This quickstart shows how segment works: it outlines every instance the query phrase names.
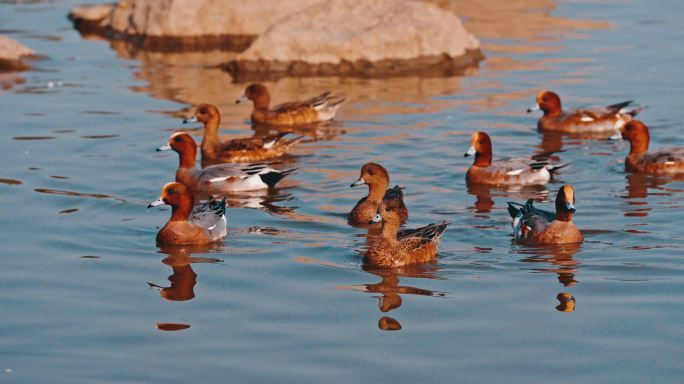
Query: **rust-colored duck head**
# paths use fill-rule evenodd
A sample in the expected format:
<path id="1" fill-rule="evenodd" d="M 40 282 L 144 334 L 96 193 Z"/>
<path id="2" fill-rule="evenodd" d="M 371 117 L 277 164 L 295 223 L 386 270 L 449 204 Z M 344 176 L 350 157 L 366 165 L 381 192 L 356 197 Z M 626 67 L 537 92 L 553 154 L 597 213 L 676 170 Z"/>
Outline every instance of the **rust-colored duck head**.
<path id="1" fill-rule="evenodd" d="M 244 93 L 241 97 L 236 100 L 236 104 L 246 100 L 251 100 L 254 104 L 255 109 L 268 109 L 270 102 L 270 97 L 268 89 L 262 84 L 258 83 L 254 83 L 247 86 Z"/>
<path id="2" fill-rule="evenodd" d="M 465 157 L 472 156 L 476 156 L 473 165 L 486 167 L 491 165 L 492 159 L 492 145 L 491 140 L 488 134 L 481 131 L 479 131 L 472 134 L 470 147 L 464 155 Z"/>
<path id="3" fill-rule="evenodd" d="M 533 111 L 541 109 L 544 113 L 545 116 L 556 116 L 561 114 L 562 110 L 560 97 L 554 92 L 550 91 L 542 91 L 537 95 L 536 100 L 536 105 L 528 109 L 527 112 L 529 113 Z"/>
<path id="4" fill-rule="evenodd" d="M 642 122 L 638 120 L 632 120 L 623 125 L 620 130 L 622 138 L 629 141 L 631 146 L 630 150 L 630 154 L 640 154 L 648 151 L 648 149 L 650 138 L 648 127 Z"/>
<path id="5" fill-rule="evenodd" d="M 556 213 L 555 219 L 562 221 L 572 221 L 572 216 L 576 211 L 575 204 L 575 200 L 574 189 L 571 185 L 567 184 L 561 187 L 558 192 L 555 203 Z"/>
<path id="6" fill-rule="evenodd" d="M 169 182 L 162 189 L 159 198 L 148 205 L 149 208 L 164 204 L 172 206 L 172 215 L 170 221 L 186 221 L 192 209 L 194 202 L 193 194 L 188 190 L 186 186 L 181 183 L 175 182 Z"/>
<path id="7" fill-rule="evenodd" d="M 353 187 L 365 184 L 369 186 L 369 190 L 376 188 L 382 191 L 384 196 L 385 191 L 389 185 L 389 176 L 387 170 L 382 166 L 376 163 L 371 162 L 363 165 L 361 170 L 360 177 L 350 186 Z"/>
<path id="8" fill-rule="evenodd" d="M 401 203 L 397 200 L 383 200 L 383 201 L 378 208 L 377 213 L 371 221 L 373 223 L 377 223 L 382 222 L 386 225 L 389 225 L 395 227 L 399 227 L 401 223 L 401 218 L 400 214 L 401 210 Z"/>
<path id="9" fill-rule="evenodd" d="M 183 121 L 184 124 L 200 122 L 207 126 L 209 122 L 216 126 L 220 123 L 221 116 L 219 109 L 215 106 L 211 104 L 199 104 L 195 110 L 195 114 L 191 117 L 184 120 Z"/>

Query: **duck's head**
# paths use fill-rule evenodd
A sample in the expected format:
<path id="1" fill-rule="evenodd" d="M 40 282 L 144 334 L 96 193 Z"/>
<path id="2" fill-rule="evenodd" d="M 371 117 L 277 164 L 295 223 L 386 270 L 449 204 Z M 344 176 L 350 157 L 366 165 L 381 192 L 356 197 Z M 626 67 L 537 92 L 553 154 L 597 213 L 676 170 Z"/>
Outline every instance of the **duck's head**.
<path id="1" fill-rule="evenodd" d="M 183 124 L 200 122 L 206 124 L 207 122 L 216 120 L 220 121 L 220 114 L 219 110 L 216 106 L 209 104 L 199 104 L 195 110 L 195 114 L 191 117 L 183 120 Z"/>
<path id="2" fill-rule="evenodd" d="M 196 143 L 194 139 L 188 134 L 184 132 L 179 132 L 172 135 L 169 139 L 168 144 L 169 148 L 179 153 L 186 153 L 196 149 Z"/>
<path id="3" fill-rule="evenodd" d="M 401 203 L 397 200 L 394 199 L 390 200 L 383 200 L 379 206 L 376 214 L 371 221 L 371 223 L 380 223 L 378 222 L 393 223 L 399 226 L 401 221 L 400 217 Z"/>
<path id="4" fill-rule="evenodd" d="M 184 200 L 191 196 L 186 186 L 181 183 L 175 182 L 172 182 L 165 184 L 161 191 L 159 198 L 153 202 L 148 205 L 148 209 L 149 208 L 157 206 L 164 204 L 176 207 L 182 204 Z"/>
<path id="5" fill-rule="evenodd" d="M 355 182 L 350 185 L 353 187 L 365 184 L 370 186 L 374 186 L 376 185 L 381 187 L 384 186 L 383 193 L 389 184 L 389 176 L 387 170 L 382 166 L 376 163 L 367 163 L 362 166 L 360 176 Z"/>
<path id="6" fill-rule="evenodd" d="M 575 204 L 575 200 L 574 189 L 571 185 L 567 184 L 561 187 L 557 195 L 555 204 L 556 208 L 556 218 L 565 221 L 570 221 L 572 216 L 576 211 Z"/>
<path id="7" fill-rule="evenodd" d="M 260 106 L 267 107 L 270 102 L 270 96 L 267 88 L 262 84 L 258 83 L 254 83 L 247 86 L 244 93 L 241 97 L 236 100 L 236 104 L 246 100 L 251 100 L 256 106 Z"/>
<path id="8" fill-rule="evenodd" d="M 488 134 L 481 131 L 479 131 L 472 134 L 471 139 L 471 144 L 468 150 L 464 154 L 465 157 L 471 156 L 475 156 L 478 154 L 491 153 L 492 149 L 492 145 L 491 140 Z"/>
<path id="9" fill-rule="evenodd" d="M 529 113 L 533 111 L 541 109 L 545 115 L 550 114 L 560 113 L 562 111 L 560 98 L 555 92 L 549 91 L 542 91 L 537 95 L 536 100 L 536 105 L 528 109 L 527 112 Z"/>
<path id="10" fill-rule="evenodd" d="M 638 153 L 647 152 L 650 138 L 648 127 L 642 122 L 638 120 L 632 120 L 623 125 L 620 130 L 623 139 L 630 141 L 631 145 L 630 153 Z"/>

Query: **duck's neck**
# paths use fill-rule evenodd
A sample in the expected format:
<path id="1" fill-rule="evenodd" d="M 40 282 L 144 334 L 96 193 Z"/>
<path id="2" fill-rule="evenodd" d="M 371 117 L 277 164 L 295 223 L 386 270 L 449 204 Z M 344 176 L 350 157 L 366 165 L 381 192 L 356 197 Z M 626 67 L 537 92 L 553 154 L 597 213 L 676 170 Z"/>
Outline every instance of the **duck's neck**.
<path id="1" fill-rule="evenodd" d="M 254 109 L 257 110 L 268 110 L 270 103 L 270 96 L 267 91 L 259 94 L 252 100 L 254 105 Z"/>
<path id="2" fill-rule="evenodd" d="M 640 135 L 630 140 L 630 150 L 629 155 L 635 155 L 647 152 L 649 145 L 649 139 L 648 135 Z"/>
<path id="3" fill-rule="evenodd" d="M 550 106 L 543 110 L 545 118 L 546 117 L 556 117 L 561 115 L 562 113 L 562 108 L 560 104 L 560 102 L 558 105 L 554 105 Z"/>
<path id="4" fill-rule="evenodd" d="M 194 200 L 191 194 L 184 194 L 179 197 L 179 204 L 172 206 L 172 213 L 171 217 L 169 221 L 187 221 L 188 218 L 192 210 L 194 204 Z"/>
<path id="5" fill-rule="evenodd" d="M 204 135 L 203 142 L 209 141 L 211 142 L 215 142 L 219 141 L 218 130 L 219 132 L 220 118 L 218 117 L 212 117 L 204 123 Z"/>
<path id="6" fill-rule="evenodd" d="M 492 161 L 492 152 L 491 148 L 481 152 L 477 152 L 475 155 L 475 160 L 473 164 L 475 166 L 484 167 L 488 167 L 491 165 Z"/>
<path id="7" fill-rule="evenodd" d="M 197 151 L 196 146 L 191 147 L 189 146 L 182 151 L 183 152 L 179 152 L 179 168 L 195 168 L 196 153 Z"/>
<path id="8" fill-rule="evenodd" d="M 389 185 L 389 181 L 381 181 L 383 182 L 377 181 L 379 182 L 375 182 L 368 184 L 369 190 L 369 195 L 368 200 L 380 202 L 383 198 Z"/>
<path id="9" fill-rule="evenodd" d="M 572 219 L 572 214 L 565 206 L 564 199 L 559 196 L 558 196 L 556 200 L 555 207 L 556 209 L 555 220 L 559 221 L 570 222 Z"/>
<path id="10" fill-rule="evenodd" d="M 400 223 L 396 220 L 384 220 L 382 228 L 381 237 L 392 242 L 397 242 L 397 234 L 399 230 Z"/>

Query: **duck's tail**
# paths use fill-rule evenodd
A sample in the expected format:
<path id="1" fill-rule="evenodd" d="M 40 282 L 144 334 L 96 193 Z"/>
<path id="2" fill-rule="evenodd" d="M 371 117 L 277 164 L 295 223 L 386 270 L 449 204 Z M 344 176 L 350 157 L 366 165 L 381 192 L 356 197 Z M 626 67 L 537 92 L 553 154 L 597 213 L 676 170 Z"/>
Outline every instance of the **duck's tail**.
<path id="1" fill-rule="evenodd" d="M 272 188 L 281 180 L 296 170 L 296 168 L 291 168 L 293 169 L 283 170 L 283 171 L 271 169 L 264 173 L 259 174 L 261 179 L 268 187 Z"/>
<path id="2" fill-rule="evenodd" d="M 313 108 L 318 112 L 320 120 L 324 121 L 333 119 L 338 109 L 346 100 L 346 95 L 344 94 L 331 95 L 328 91 L 314 99 Z"/>
<path id="3" fill-rule="evenodd" d="M 293 138 L 289 139 L 283 138 L 290 133 L 288 132 L 283 132 L 271 136 L 267 142 L 266 140 L 263 146 L 266 150 L 275 147 L 281 147 L 285 150 L 289 150 L 293 146 L 301 141 L 305 136 L 297 136 Z"/>
<path id="4" fill-rule="evenodd" d="M 629 100 L 607 106 L 606 108 L 613 113 L 618 114 L 625 114 L 634 117 L 644 109 L 647 107 L 645 106 L 637 105 L 633 105 L 633 100 Z"/>
<path id="5" fill-rule="evenodd" d="M 546 168 L 553 177 L 554 175 L 557 171 L 570 165 L 572 163 L 565 163 L 561 164 L 556 164 L 547 166 Z"/>
<path id="6" fill-rule="evenodd" d="M 533 207 L 533 199 L 528 199 L 525 204 L 522 204 L 514 202 L 507 202 L 509 215 L 514 219 L 522 217 L 525 213 L 530 211 Z"/>

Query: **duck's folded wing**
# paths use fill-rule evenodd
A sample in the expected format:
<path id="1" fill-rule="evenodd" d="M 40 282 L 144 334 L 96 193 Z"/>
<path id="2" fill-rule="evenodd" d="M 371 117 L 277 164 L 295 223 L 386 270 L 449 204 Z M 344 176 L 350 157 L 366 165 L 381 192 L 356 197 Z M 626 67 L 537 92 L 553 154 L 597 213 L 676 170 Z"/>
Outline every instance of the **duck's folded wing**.
<path id="1" fill-rule="evenodd" d="M 643 159 L 649 162 L 661 164 L 671 164 L 684 163 L 684 147 L 676 147 L 672 148 L 663 148 L 659 150 L 654 151 L 647 154 L 643 155 Z"/>
<path id="2" fill-rule="evenodd" d="M 398 239 L 411 250 L 416 250 L 422 248 L 425 244 L 438 242 L 446 228 L 451 223 L 447 222 L 443 222 L 438 224 L 431 224 L 427 226 L 414 229 L 406 229 L 399 232 Z"/>
<path id="3" fill-rule="evenodd" d="M 189 222 L 210 230 L 219 225 L 222 220 L 222 218 L 225 214 L 226 206 L 225 198 L 221 200 L 212 200 L 195 206 L 192 211 L 188 219 Z"/>
<path id="4" fill-rule="evenodd" d="M 537 232 L 541 232 L 549 225 L 550 221 L 547 214 L 549 212 L 533 209 L 523 215 L 520 222 L 522 226 L 525 226 L 528 231 Z"/>
<path id="5" fill-rule="evenodd" d="M 202 170 L 200 180 L 202 182 L 220 182 L 232 177 L 242 179 L 259 174 L 270 169 L 268 163 L 255 163 L 251 164 L 218 164 L 207 167 Z"/>

